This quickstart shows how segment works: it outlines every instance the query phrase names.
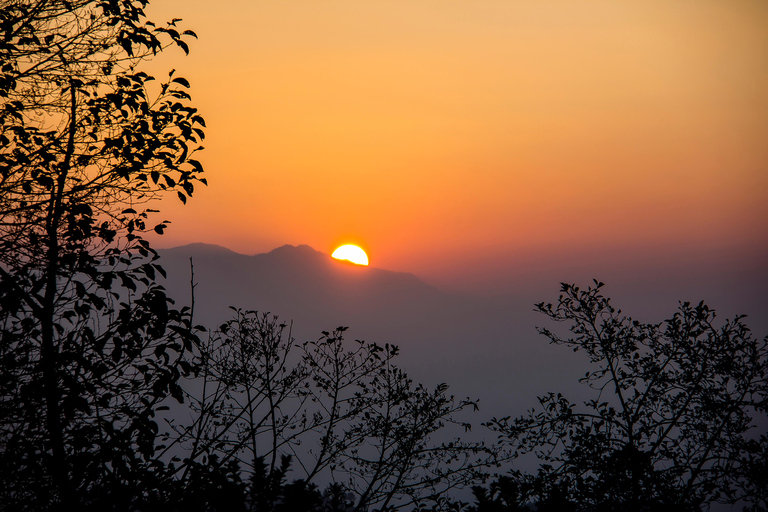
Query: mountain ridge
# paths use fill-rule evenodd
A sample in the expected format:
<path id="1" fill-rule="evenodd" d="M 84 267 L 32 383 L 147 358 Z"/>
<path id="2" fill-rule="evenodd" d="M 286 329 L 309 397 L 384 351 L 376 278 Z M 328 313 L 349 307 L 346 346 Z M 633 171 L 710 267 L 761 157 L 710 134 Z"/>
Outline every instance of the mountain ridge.
<path id="1" fill-rule="evenodd" d="M 211 258 L 225 258 L 237 261 L 255 271 L 268 282 L 274 281 L 277 276 L 286 279 L 291 275 L 299 274 L 312 279 L 316 282 L 318 273 L 325 277 L 325 285 L 331 289 L 339 288 L 332 283 L 341 279 L 344 287 L 357 287 L 379 285 L 388 282 L 391 289 L 393 285 L 421 288 L 424 293 L 428 292 L 449 295 L 444 292 L 424 282 L 412 273 L 396 271 L 370 266 L 363 266 L 336 259 L 305 244 L 295 245 L 285 244 L 267 252 L 248 255 L 235 252 L 225 247 L 213 244 L 195 243 L 166 249 L 159 249 L 158 252 L 167 262 L 169 258 L 192 257 L 192 264 L 196 266 L 195 261 L 200 263 Z M 266 273 L 259 270 L 260 266 L 267 266 L 271 269 Z M 413 294 L 415 288 L 408 291 Z"/>
<path id="2" fill-rule="evenodd" d="M 293 244 L 285 244 L 266 252 L 251 254 L 245 254 L 237 252 L 221 245 L 200 242 L 196 242 L 168 248 L 156 249 L 160 253 L 171 254 L 175 252 L 204 251 L 210 254 L 223 253 L 242 256 L 249 258 L 256 258 L 268 256 L 275 256 L 294 255 L 300 253 L 308 255 L 341 264 L 373 270 L 382 271 L 394 274 L 405 274 L 413 277 L 421 281 L 415 274 L 409 272 L 395 271 L 369 265 L 359 265 L 343 260 L 338 260 L 323 252 L 317 250 L 307 244 L 291 245 Z"/>

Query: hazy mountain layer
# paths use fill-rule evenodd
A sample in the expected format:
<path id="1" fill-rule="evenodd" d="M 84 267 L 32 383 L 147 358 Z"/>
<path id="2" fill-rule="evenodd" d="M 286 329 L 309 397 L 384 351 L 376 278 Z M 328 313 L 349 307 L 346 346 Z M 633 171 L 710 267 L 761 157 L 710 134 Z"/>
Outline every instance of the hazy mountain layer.
<path id="1" fill-rule="evenodd" d="M 480 298 L 449 295 L 427 285 L 413 275 L 340 262 L 307 246 L 284 246 L 265 254 L 246 256 L 212 245 L 194 244 L 161 251 L 162 263 L 168 272 L 167 287 L 180 304 L 190 304 L 190 257 L 194 264 L 195 294 L 195 321 L 209 327 L 215 327 L 232 315 L 229 306 L 271 312 L 292 324 L 293 335 L 298 342 L 319 338 L 321 331 L 329 331 L 339 326 L 349 326 L 348 338 L 395 344 L 401 348 L 401 364 L 416 381 L 432 384 L 447 382 L 455 395 L 481 398 L 482 416 L 517 414 L 534 403 L 535 396 L 549 390 L 563 391 L 574 385 L 582 372 L 574 354 L 549 346 L 546 339 L 536 333 L 535 326 L 545 320 L 534 315 L 531 302 L 506 298 Z"/>

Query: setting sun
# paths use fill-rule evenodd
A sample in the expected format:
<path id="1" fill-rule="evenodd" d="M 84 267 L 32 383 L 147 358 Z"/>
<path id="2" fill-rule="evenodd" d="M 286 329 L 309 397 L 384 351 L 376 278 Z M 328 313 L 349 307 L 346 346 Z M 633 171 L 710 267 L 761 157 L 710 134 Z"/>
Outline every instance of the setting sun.
<path id="1" fill-rule="evenodd" d="M 332 254 L 333 259 L 346 260 L 359 265 L 368 265 L 369 262 L 366 254 L 360 247 L 353 245 L 344 245 L 337 248 Z"/>

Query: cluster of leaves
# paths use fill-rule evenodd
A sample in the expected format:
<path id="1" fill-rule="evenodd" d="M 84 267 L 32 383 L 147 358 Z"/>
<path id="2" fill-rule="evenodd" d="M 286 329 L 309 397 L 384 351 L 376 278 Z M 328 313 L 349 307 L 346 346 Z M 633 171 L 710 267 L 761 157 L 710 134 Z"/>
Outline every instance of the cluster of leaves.
<path id="1" fill-rule="evenodd" d="M 0 16 L 2 31 L 0 90 L 0 170 L 0 223 L 3 227 L 3 264 L 12 266 L 20 261 L 42 267 L 48 260 L 51 236 L 57 236 L 59 254 L 86 258 L 74 271 L 96 264 L 93 255 L 117 256 L 130 248 L 147 252 L 137 233 L 147 229 L 147 212 L 136 208 L 156 196 L 158 192 L 174 190 L 183 201 L 192 193 L 203 167 L 192 157 L 204 135 L 202 117 L 188 104 L 187 80 L 172 75 L 152 93 L 150 83 L 155 79 L 138 69 L 140 62 L 171 44 L 186 45 L 181 37 L 195 35 L 189 31 L 179 35 L 174 23 L 159 29 L 150 22 L 141 23 L 145 1 L 126 0 L 112 1 L 81 0 L 74 2 L 15 1 L 4 7 Z M 118 234 L 125 235 L 124 244 L 115 248 Z M 162 222 L 155 229 L 162 232 Z"/>
<path id="2" fill-rule="evenodd" d="M 537 309 L 555 321 L 569 322 L 571 335 L 565 338 L 547 329 L 539 330 L 553 342 L 586 353 L 593 368 L 580 380 L 595 392 L 595 397 L 579 407 L 560 394 L 551 393 L 538 399 L 542 408 L 520 417 L 495 419 L 488 424 L 516 456 L 534 452 L 542 462 L 538 475 L 515 474 L 524 501 L 557 501 L 561 510 L 696 510 L 716 502 L 731 504 L 743 500 L 759 509 L 765 509 L 765 456 L 768 439 L 757 427 L 766 424 L 768 409 L 768 339 L 755 340 L 739 316 L 716 327 L 714 311 L 702 303 L 695 306 L 685 302 L 672 318 L 660 324 L 643 324 L 620 313 L 601 292 L 602 282 L 585 290 L 565 283 L 557 305 L 538 303 Z"/>
<path id="3" fill-rule="evenodd" d="M 195 342 L 186 311 L 177 311 L 154 279 L 162 270 L 142 233 L 150 228 L 148 201 L 171 190 L 184 199 L 192 194 L 202 168 L 192 157 L 203 137 L 204 121 L 188 103 L 187 80 L 171 76 L 153 92 L 148 84 L 154 79 L 137 68 L 144 59 L 174 44 L 186 49 L 184 39 L 195 34 L 178 32 L 174 23 L 158 28 L 144 17 L 142 0 L 10 0 L 0 8 L 0 352 L 0 449 L 1 507 L 18 510 L 99 502 L 106 494 L 129 488 L 132 497 L 152 495 L 163 477 L 164 466 L 154 457 L 158 430 L 154 410 L 168 397 L 183 399 L 178 381 L 188 370 L 182 356 Z"/>

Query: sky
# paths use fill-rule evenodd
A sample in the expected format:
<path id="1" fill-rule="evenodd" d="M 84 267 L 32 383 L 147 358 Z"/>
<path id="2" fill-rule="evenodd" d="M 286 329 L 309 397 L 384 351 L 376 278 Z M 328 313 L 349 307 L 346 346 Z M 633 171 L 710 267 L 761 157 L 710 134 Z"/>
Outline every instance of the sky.
<path id="1" fill-rule="evenodd" d="M 207 121 L 206 149 L 200 156 L 209 183 L 185 206 L 169 197 L 160 208 L 172 227 L 154 245 L 167 248 L 193 242 L 215 243 L 245 254 L 265 252 L 285 244 L 305 244 L 329 253 L 341 243 L 355 243 L 367 250 L 372 266 L 411 273 L 445 289 L 476 293 L 502 293 L 523 283 L 545 282 L 554 294 L 559 281 L 592 278 L 633 286 L 639 295 L 665 285 L 694 294 L 712 289 L 738 306 L 752 302 L 754 312 L 768 305 L 763 293 L 768 277 L 768 3 L 758 1 L 690 1 L 334 0 L 161 0 L 147 9 L 152 20 L 183 18 L 182 26 L 199 34 L 188 57 L 170 50 L 149 65 L 158 75 L 171 67 L 191 81 L 193 101 Z"/>

